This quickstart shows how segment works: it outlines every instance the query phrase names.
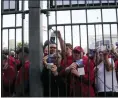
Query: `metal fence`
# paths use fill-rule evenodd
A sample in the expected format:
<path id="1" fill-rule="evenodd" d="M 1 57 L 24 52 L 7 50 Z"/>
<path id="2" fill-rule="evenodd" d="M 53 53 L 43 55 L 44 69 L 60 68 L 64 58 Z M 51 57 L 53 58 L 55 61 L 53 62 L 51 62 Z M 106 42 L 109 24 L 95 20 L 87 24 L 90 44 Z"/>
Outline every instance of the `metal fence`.
<path id="1" fill-rule="evenodd" d="M 19 32 L 21 33 L 20 38 L 22 48 L 26 45 L 24 39 L 28 36 L 29 49 L 30 52 L 29 57 L 31 64 L 30 63 L 29 74 L 29 91 L 30 96 L 34 96 L 38 97 L 39 96 L 43 96 L 43 90 L 42 83 L 40 77 L 42 70 L 43 66 L 42 62 L 43 54 L 43 39 L 42 39 L 46 34 L 46 37 L 48 41 L 50 40 L 50 36 L 51 30 L 55 31 L 60 30 L 61 33 L 63 38 L 66 43 L 71 43 L 73 48 L 76 46 L 80 46 L 84 49 L 86 54 L 88 52 L 90 48 L 94 48 L 99 47 L 100 43 L 105 44 L 105 41 L 110 41 L 107 43 L 114 44 L 118 41 L 118 4 L 117 0 L 115 0 L 111 4 L 111 0 L 106 0 L 106 3 L 103 3 L 102 0 L 97 0 L 100 2 L 95 4 L 95 0 L 90 0 L 90 2 L 85 1 L 85 2 L 81 4 L 79 0 L 77 0 L 77 1 L 76 5 L 73 5 L 71 0 L 68 5 L 64 5 L 64 0 L 62 0 L 62 4 L 58 6 L 58 4 L 52 0 L 47 0 L 44 5 L 48 5 L 47 6 L 46 8 L 42 8 L 42 2 L 44 1 L 38 0 L 34 0 L 29 1 L 21 0 L 15 0 L 17 1 L 15 4 L 15 9 L 10 10 L 10 0 L 9 0 L 8 5 L 8 9 L 4 11 L 4 0 L 1 1 L 2 4 L 1 22 L 1 50 L 3 50 L 3 45 L 4 41 L 6 41 L 9 52 L 10 51 L 10 34 L 14 32 L 14 35 L 11 35 L 15 37 L 13 42 L 15 52 L 17 49 L 17 40 L 19 37 Z M 42 14 L 46 15 L 45 21 L 47 29 L 47 31 L 44 35 L 42 32 Z M 13 21 L 5 21 L 7 20 L 5 19 L 10 18 L 10 15 L 14 16 L 13 18 L 14 22 L 12 26 L 5 26 L 4 24 L 10 23 L 11 25 Z M 60 48 L 58 38 L 56 38 L 57 50 Z M 22 88 L 22 96 L 25 96 L 24 85 L 23 83 Z M 2 96 L 5 96 L 4 93 L 3 80 L 2 83 Z M 51 79 L 49 82 L 49 92 L 51 93 Z M 28 18 L 28 24 L 24 25 L 26 22 L 25 20 L 27 16 Z M 113 70 L 112 72 L 112 87 L 113 87 Z M 24 55 L 24 48 L 22 51 L 22 55 Z M 9 93 L 7 96 L 11 96 L 10 94 L 10 90 L 9 88 Z M 27 25 L 28 26 L 29 24 L 29 28 L 23 27 Z M 25 35 L 26 31 L 29 35 Z M 28 5 L 29 8 L 24 7 Z M 8 58 L 10 54 L 8 51 Z M 88 92 L 90 92 L 90 88 L 89 87 Z M 21 22 L 21 24 L 20 25 L 17 23 Z M 104 77 L 107 77 L 105 76 L 105 72 L 104 71 Z M 4 37 L 2 36 L 7 36 L 8 38 Z M 1 51 L 1 54 L 3 54 L 3 51 Z M 1 72 L 3 72 L 3 69 L 1 69 Z M 5 31 L 6 33 L 8 35 L 5 35 Z M 28 2 L 27 5 L 25 2 Z M 5 17 L 6 15 L 8 17 L 6 18 Z M 0 75 L 3 77 L 3 74 Z M 49 94 L 50 97 L 52 95 L 50 94 Z M 3 60 L 3 56 L 1 59 Z M 15 72 L 17 73 L 17 69 Z M 90 79 L 90 75 L 88 78 Z M 113 92 L 113 88 L 112 88 L 112 92 Z M 20 21 L 17 20 L 20 19 Z M 113 94 L 114 97 L 114 93 L 111 94 Z M 16 53 L 15 56 L 16 58 Z M 22 62 L 23 64 L 23 59 Z"/>

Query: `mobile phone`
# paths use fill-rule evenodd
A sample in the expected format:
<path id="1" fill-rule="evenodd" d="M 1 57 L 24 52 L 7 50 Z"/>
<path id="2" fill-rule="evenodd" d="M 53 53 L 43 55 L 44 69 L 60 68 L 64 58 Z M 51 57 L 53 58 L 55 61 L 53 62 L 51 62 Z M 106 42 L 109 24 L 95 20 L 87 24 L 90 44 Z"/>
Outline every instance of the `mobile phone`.
<path id="1" fill-rule="evenodd" d="M 51 43 L 55 43 L 55 37 L 51 37 L 50 40 Z"/>
<path id="2" fill-rule="evenodd" d="M 58 30 L 53 32 L 56 34 L 57 32 L 57 35 L 59 31 Z"/>
<path id="3" fill-rule="evenodd" d="M 83 62 L 83 60 L 81 59 L 79 60 L 77 60 L 76 63 L 78 66 L 79 67 L 84 67 Z"/>

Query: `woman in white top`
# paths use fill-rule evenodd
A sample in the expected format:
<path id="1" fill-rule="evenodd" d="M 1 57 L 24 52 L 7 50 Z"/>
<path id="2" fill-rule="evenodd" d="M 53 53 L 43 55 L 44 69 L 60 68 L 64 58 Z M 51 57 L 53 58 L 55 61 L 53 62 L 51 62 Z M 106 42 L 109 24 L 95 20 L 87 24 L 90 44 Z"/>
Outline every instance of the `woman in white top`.
<path id="1" fill-rule="evenodd" d="M 96 72 L 97 70 L 96 77 L 96 81 L 95 81 L 98 94 L 99 97 L 104 97 L 104 96 L 108 97 L 109 95 L 109 97 L 118 96 L 118 83 L 116 77 L 115 69 L 115 65 L 113 59 L 108 57 L 108 53 L 105 49 L 104 51 L 101 52 L 101 50 L 98 54 L 97 60 L 99 61 L 96 67 Z"/>

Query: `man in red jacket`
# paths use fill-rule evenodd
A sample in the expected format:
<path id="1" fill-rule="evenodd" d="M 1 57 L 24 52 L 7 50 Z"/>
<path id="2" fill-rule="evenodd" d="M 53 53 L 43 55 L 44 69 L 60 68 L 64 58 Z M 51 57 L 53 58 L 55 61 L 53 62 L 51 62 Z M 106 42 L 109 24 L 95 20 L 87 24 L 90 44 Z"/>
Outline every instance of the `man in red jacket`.
<path id="1" fill-rule="evenodd" d="M 30 66 L 29 57 L 29 49 L 26 47 L 24 47 L 24 55 L 22 55 L 23 48 L 20 48 L 18 52 L 18 57 L 20 61 L 22 64 L 20 65 L 22 65 L 18 72 L 16 79 L 15 86 L 15 92 L 14 96 L 20 97 L 21 96 L 29 96 L 29 64 Z"/>
<path id="2" fill-rule="evenodd" d="M 91 97 L 95 96 L 94 90 L 92 84 L 93 86 L 94 78 L 94 65 L 88 58 L 84 56 L 84 50 L 79 46 L 78 46 L 74 48 L 73 51 L 73 58 L 75 62 L 74 62 L 69 66 L 67 70 L 71 72 L 71 76 L 70 89 L 70 96 L 79 97 Z M 80 62 L 81 60 L 81 64 Z"/>
<path id="3" fill-rule="evenodd" d="M 4 55 L 2 55 L 2 68 L 3 66 L 2 71 L 2 76 L 3 88 L 3 92 L 2 90 L 3 94 L 1 95 L 5 97 L 5 96 L 9 97 L 8 96 L 10 97 L 12 95 L 14 86 L 12 85 L 14 85 L 15 77 L 15 71 L 14 67 L 13 67 L 9 64 L 8 63 L 8 58 Z"/>

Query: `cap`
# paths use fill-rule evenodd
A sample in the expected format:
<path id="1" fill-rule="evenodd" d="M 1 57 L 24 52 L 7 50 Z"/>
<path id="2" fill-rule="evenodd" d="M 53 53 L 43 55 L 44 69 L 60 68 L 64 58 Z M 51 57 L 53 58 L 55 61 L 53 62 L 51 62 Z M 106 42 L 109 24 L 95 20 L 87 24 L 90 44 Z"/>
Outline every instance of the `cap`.
<path id="1" fill-rule="evenodd" d="M 24 51 L 24 53 L 30 54 L 29 53 L 29 48 L 28 47 L 24 47 Z M 21 48 L 16 52 L 21 53 L 23 50 L 22 51 L 23 48 L 22 48 Z"/>
<path id="2" fill-rule="evenodd" d="M 83 52 L 84 54 L 84 50 L 81 48 L 83 47 L 77 46 L 72 50 L 75 50 L 79 52 Z"/>

